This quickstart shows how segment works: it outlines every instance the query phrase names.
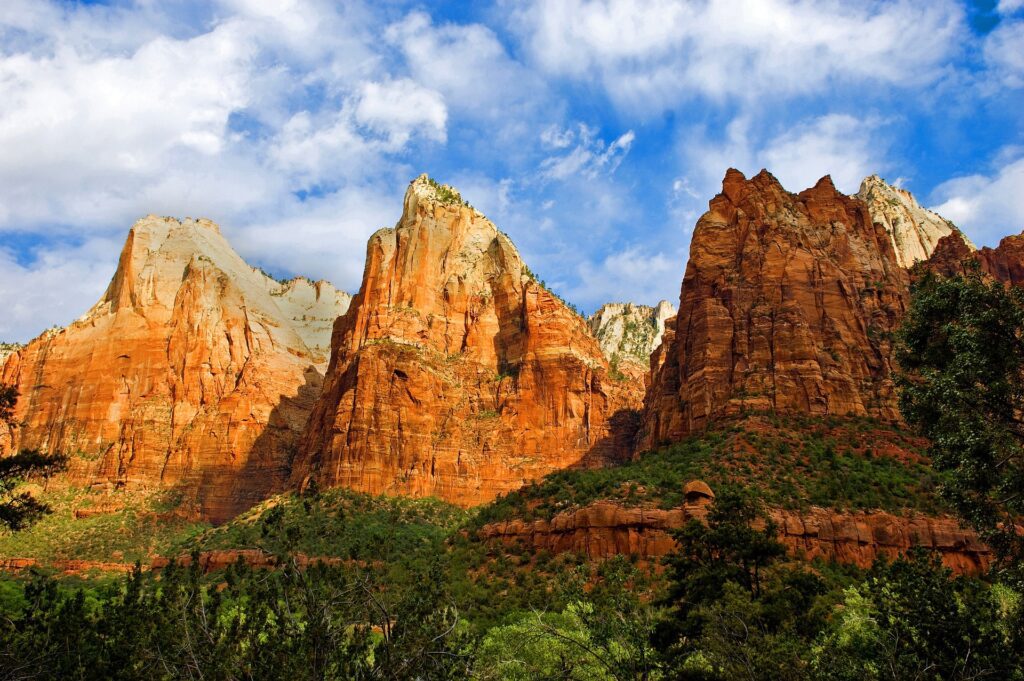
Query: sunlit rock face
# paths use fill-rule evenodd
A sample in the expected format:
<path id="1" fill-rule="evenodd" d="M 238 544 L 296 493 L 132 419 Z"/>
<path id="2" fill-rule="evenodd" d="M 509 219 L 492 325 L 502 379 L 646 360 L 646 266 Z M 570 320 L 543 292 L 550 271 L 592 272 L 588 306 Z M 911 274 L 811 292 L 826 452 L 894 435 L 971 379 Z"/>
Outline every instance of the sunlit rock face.
<path id="1" fill-rule="evenodd" d="M 961 233 L 955 233 L 943 238 L 928 261 L 924 262 L 923 267 L 945 276 L 965 274 L 976 266 L 983 274 L 993 277 L 1007 284 L 1020 285 L 1024 284 L 1024 234 L 1004 237 L 996 248 L 984 247 L 976 251 Z"/>
<path id="2" fill-rule="evenodd" d="M 18 387 L 16 446 L 70 455 L 70 467 L 59 483 L 103 489 L 180 489 L 195 513 L 213 520 L 225 519 L 284 487 L 291 455 L 321 385 L 326 359 L 327 321 L 346 311 L 348 299 L 328 284 L 297 281 L 280 283 L 246 264 L 231 248 L 213 221 L 147 217 L 132 226 L 111 283 L 98 304 L 70 326 L 45 333 L 5 360 L 1 379 Z"/>
<path id="3" fill-rule="evenodd" d="M 970 249 L 974 248 L 967 238 L 949 221 L 935 213 L 922 207 L 910 192 L 887 183 L 877 175 L 871 175 L 863 180 L 855 197 L 863 201 L 867 206 L 873 221 L 882 225 L 890 237 L 898 264 L 907 269 L 917 262 L 927 260 L 932 254 L 941 239 L 950 234 L 959 234 Z"/>
<path id="4" fill-rule="evenodd" d="M 587 319 L 590 329 L 598 341 L 602 351 L 609 362 L 617 362 L 626 361 L 637 362 L 646 367 L 653 351 L 660 345 L 665 326 L 665 320 L 675 315 L 676 309 L 667 301 L 660 301 L 655 307 L 630 303 L 609 303 L 602 306 Z"/>
<path id="5" fill-rule="evenodd" d="M 367 492 L 439 497 L 461 505 L 479 504 L 554 470 L 575 465 L 595 465 L 630 455 L 642 391 L 636 383 L 610 378 L 606 359 L 584 320 L 532 277 L 510 239 L 451 189 L 421 176 L 409 186 L 397 227 L 378 231 L 369 241 L 362 284 L 347 313 L 335 323 L 332 355 L 323 393 L 314 410 L 293 467 L 293 485 L 344 486 Z"/>
<path id="6" fill-rule="evenodd" d="M 787 192 L 767 170 L 748 180 L 737 170 L 728 171 L 721 190 L 696 225 L 682 287 L 678 315 L 667 327 L 662 346 L 651 358 L 652 380 L 646 397 L 641 449 L 677 440 L 719 418 L 747 411 L 808 414 L 868 415 L 897 420 L 898 412 L 892 378 L 892 337 L 908 301 L 908 275 L 899 262 L 890 236 L 861 200 L 838 193 L 828 176 L 798 195 Z"/>

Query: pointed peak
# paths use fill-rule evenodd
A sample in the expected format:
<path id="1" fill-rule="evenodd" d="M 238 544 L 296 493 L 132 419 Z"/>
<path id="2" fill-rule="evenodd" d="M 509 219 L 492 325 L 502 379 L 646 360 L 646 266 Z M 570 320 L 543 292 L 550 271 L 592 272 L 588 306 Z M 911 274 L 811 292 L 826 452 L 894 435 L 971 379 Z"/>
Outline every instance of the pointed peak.
<path id="1" fill-rule="evenodd" d="M 439 183 L 424 172 L 411 182 L 406 194 L 406 203 L 413 194 L 420 199 L 425 199 L 446 205 L 463 206 L 471 207 L 468 202 L 464 200 L 459 191 L 451 185 Z"/>
<path id="2" fill-rule="evenodd" d="M 813 189 L 820 191 L 826 190 L 834 193 L 838 193 L 830 174 L 826 174 L 820 178 L 814 186 Z"/>

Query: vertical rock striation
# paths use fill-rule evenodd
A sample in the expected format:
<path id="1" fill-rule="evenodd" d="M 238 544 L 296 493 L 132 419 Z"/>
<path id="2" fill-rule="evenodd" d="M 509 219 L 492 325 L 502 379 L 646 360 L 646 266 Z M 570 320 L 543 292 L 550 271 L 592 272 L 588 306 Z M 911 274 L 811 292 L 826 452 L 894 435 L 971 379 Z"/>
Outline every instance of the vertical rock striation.
<path id="1" fill-rule="evenodd" d="M 721 191 L 698 222 L 693 237 L 674 328 L 667 329 L 662 346 L 652 357 L 652 383 L 646 397 L 641 449 L 702 429 L 715 419 L 751 410 L 818 415 L 871 415 L 888 419 L 899 418 L 891 376 L 891 338 L 907 303 L 908 275 L 899 264 L 890 236 L 873 219 L 865 203 L 837 192 L 828 176 L 798 195 L 788 193 L 767 170 L 748 180 L 737 170 L 728 170 Z"/>
<path id="2" fill-rule="evenodd" d="M 511 241 L 481 214 L 465 204 L 454 190 L 421 176 L 409 186 L 397 227 L 379 230 L 369 240 L 362 284 L 348 311 L 334 326 L 332 357 L 322 396 L 315 407 L 291 474 L 294 485 L 344 486 L 367 492 L 435 496 L 463 505 L 478 504 L 554 470 L 629 455 L 641 393 L 636 385 L 609 379 L 606 362 L 585 321 L 532 278 Z"/>
<path id="3" fill-rule="evenodd" d="M 66 454 L 72 458 L 64 483 L 104 489 L 181 488 L 198 513 L 216 522 L 227 518 L 283 487 L 292 453 L 322 382 L 323 317 L 343 313 L 347 300 L 326 284 L 311 285 L 322 298 L 293 283 L 280 284 L 243 262 L 209 220 L 178 220 L 150 216 L 135 223 L 129 234 L 114 276 L 102 299 L 84 316 L 66 328 L 47 332 L 7 359 L 0 379 L 18 386 L 16 446 Z M 304 309 L 316 322 L 295 324 Z"/>

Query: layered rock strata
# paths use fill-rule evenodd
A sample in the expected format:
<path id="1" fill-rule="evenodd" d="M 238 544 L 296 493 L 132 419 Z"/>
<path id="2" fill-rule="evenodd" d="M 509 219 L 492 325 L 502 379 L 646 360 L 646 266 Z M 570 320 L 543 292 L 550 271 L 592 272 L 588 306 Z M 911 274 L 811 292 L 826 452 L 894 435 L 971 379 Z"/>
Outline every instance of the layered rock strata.
<path id="1" fill-rule="evenodd" d="M 775 509 L 769 510 L 769 516 L 778 527 L 778 538 L 794 556 L 811 560 L 818 557 L 868 569 L 878 557 L 895 558 L 916 545 L 937 551 L 944 564 L 960 574 L 978 574 L 987 570 L 992 558 L 990 551 L 972 531 L 963 528 L 952 518 L 907 517 L 881 512 L 846 513 L 813 507 L 803 512 Z M 600 501 L 579 509 L 558 514 L 550 520 L 514 520 L 486 525 L 479 532 L 486 541 L 526 544 L 534 552 L 543 550 L 552 553 L 575 552 L 595 560 L 618 555 L 629 555 L 650 559 L 670 554 L 678 548 L 670 532 L 682 527 L 692 518 L 703 519 L 706 514 L 704 504 L 692 502 L 677 508 L 625 507 L 611 501 Z"/>
<path id="2" fill-rule="evenodd" d="M 199 515 L 215 521 L 226 519 L 283 487 L 295 445 L 322 384 L 324 318 L 344 312 L 348 300 L 327 284 L 279 283 L 245 263 L 230 247 L 215 224 L 207 220 L 179 220 L 150 216 L 137 222 L 130 232 L 111 283 L 100 301 L 84 316 L 66 328 L 47 332 L 7 359 L 0 373 L 0 381 L 18 387 L 16 446 L 70 455 L 70 467 L 57 483 L 105 489 L 180 488 Z"/>
<path id="3" fill-rule="evenodd" d="M 729 170 L 717 195 L 696 225 L 682 287 L 678 316 L 667 325 L 662 346 L 651 358 L 652 380 L 646 398 L 641 450 L 684 437 L 720 418 L 748 411 L 826 415 L 869 415 L 894 420 L 899 417 L 891 375 L 891 336 L 904 312 L 908 296 L 908 274 L 900 266 L 889 235 L 860 200 L 840 194 L 827 176 L 801 194 L 789 194 L 767 170 L 748 180 L 739 171 Z"/>
<path id="4" fill-rule="evenodd" d="M 482 503 L 551 471 L 575 465 L 593 465 L 629 455 L 641 397 L 639 385 L 610 378 L 607 363 L 583 319 L 531 277 L 511 240 L 451 189 L 421 176 L 409 186 L 397 227 L 379 230 L 369 241 L 361 289 L 334 328 L 332 357 L 322 396 L 315 407 L 292 472 L 293 485 L 343 486 L 367 492 L 439 497 L 462 506 Z"/>

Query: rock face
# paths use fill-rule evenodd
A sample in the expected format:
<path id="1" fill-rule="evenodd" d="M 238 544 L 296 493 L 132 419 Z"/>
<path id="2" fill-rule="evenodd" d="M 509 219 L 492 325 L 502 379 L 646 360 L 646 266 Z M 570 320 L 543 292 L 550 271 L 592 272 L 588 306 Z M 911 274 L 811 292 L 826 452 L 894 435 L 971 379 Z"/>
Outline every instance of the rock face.
<path id="1" fill-rule="evenodd" d="M 23 345 L 18 343 L 12 343 L 0 342 L 0 366 L 2 366 L 6 359 L 11 355 L 15 353 L 23 347 Z"/>
<path id="2" fill-rule="evenodd" d="M 634 361 L 646 366 L 654 349 L 660 345 L 665 326 L 665 320 L 677 314 L 675 308 L 666 301 L 661 301 L 654 307 L 624 303 L 609 303 L 604 305 L 586 320 L 593 334 L 597 338 L 602 351 L 609 362 Z"/>
<path id="3" fill-rule="evenodd" d="M 907 304 L 908 274 L 898 263 L 888 234 L 872 220 L 865 203 L 837 192 L 828 176 L 798 195 L 787 193 L 767 170 L 748 180 L 739 171 L 729 170 L 720 193 L 697 223 L 681 292 L 679 311 L 672 330 L 667 329 L 662 348 L 652 356 L 652 384 L 647 393 L 641 448 L 650 448 L 706 427 L 713 420 L 747 410 L 816 415 L 869 415 L 894 420 L 899 417 L 891 376 L 891 332 L 895 330 Z"/>
<path id="4" fill-rule="evenodd" d="M 133 225 L 108 290 L 90 311 L 67 328 L 47 332 L 7 359 L 0 380 L 18 386 L 16 446 L 69 454 L 71 466 L 61 482 L 78 486 L 139 489 L 180 487 L 199 514 L 214 521 L 224 520 L 283 487 L 290 458 L 322 383 L 324 317 L 344 312 L 346 297 L 327 285 L 299 281 L 280 284 L 245 263 L 230 247 L 215 224 L 207 220 L 179 220 L 149 216 Z"/>
<path id="5" fill-rule="evenodd" d="M 903 517 L 881 512 L 844 513 L 813 507 L 804 512 L 773 509 L 768 513 L 779 529 L 778 538 L 792 553 L 812 560 L 817 557 L 867 568 L 880 556 L 891 559 L 904 553 L 914 546 L 921 546 L 938 551 L 944 563 L 959 574 L 976 574 L 986 571 L 991 561 L 991 552 L 972 531 L 963 528 L 952 518 Z M 576 552 L 598 560 L 621 554 L 653 559 L 671 553 L 677 546 L 669 531 L 681 528 L 692 518 L 703 519 L 706 514 L 705 502 L 699 498 L 693 503 L 670 509 L 643 507 L 627 508 L 613 502 L 601 501 L 579 509 L 559 514 L 550 520 L 513 520 L 484 526 L 479 533 L 485 540 L 525 544 L 535 551 L 544 550 L 553 553 Z"/>
<path id="6" fill-rule="evenodd" d="M 941 239 L 930 259 L 923 266 L 945 276 L 963 274 L 967 272 L 970 261 L 977 263 L 981 271 L 1005 283 L 1016 285 L 1024 285 L 1024 234 L 1004 237 L 996 248 L 985 247 L 975 251 L 962 234 L 955 233 Z"/>
<path id="7" fill-rule="evenodd" d="M 855 197 L 863 201 L 867 206 L 873 221 L 882 225 L 891 239 L 897 262 L 901 267 L 910 268 L 915 262 L 927 260 L 932 254 L 941 238 L 951 234 L 959 234 L 967 246 L 973 251 L 974 246 L 952 223 L 935 213 L 920 206 L 911 193 L 888 184 L 877 175 L 871 175 L 863 180 Z"/>
<path id="8" fill-rule="evenodd" d="M 479 504 L 553 470 L 628 456 L 641 397 L 638 385 L 609 378 L 607 364 L 585 321 L 532 278 L 511 241 L 481 214 L 462 202 L 456 191 L 421 176 L 410 185 L 397 227 L 378 231 L 369 241 L 362 287 L 334 328 L 332 357 L 322 396 L 317 403 L 292 470 L 294 485 L 343 486 L 367 492 L 439 497 L 461 505 Z"/>

